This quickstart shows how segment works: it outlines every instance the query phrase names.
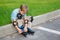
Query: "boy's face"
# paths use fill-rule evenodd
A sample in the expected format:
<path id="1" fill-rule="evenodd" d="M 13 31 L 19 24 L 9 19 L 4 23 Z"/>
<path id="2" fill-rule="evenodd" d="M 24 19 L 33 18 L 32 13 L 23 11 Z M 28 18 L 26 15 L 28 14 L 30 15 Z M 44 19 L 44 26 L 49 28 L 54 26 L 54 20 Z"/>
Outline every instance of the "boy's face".
<path id="1" fill-rule="evenodd" d="M 23 11 L 25 15 L 28 11 L 28 10 L 24 8 Z"/>

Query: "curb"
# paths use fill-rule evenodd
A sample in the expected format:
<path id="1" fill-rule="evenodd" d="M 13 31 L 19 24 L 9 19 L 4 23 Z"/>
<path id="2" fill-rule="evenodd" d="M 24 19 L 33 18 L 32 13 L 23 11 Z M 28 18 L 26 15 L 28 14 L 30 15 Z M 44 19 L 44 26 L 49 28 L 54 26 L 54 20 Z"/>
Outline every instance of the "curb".
<path id="1" fill-rule="evenodd" d="M 34 20 L 32 24 L 33 26 L 37 25 L 41 23 L 43 23 L 49 20 L 58 18 L 59 16 L 60 18 L 60 9 L 58 10 L 54 10 L 56 11 L 49 12 L 45 14 L 37 16 L 34 17 Z"/>

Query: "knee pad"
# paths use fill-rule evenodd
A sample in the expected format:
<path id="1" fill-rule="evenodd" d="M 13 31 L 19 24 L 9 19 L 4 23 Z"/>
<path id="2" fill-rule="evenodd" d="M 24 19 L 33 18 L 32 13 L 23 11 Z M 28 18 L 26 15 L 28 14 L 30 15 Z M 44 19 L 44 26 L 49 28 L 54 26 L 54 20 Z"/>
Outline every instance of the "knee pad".
<path id="1" fill-rule="evenodd" d="M 28 19 L 24 20 L 24 24 L 28 24 L 28 20 L 26 20 Z"/>
<path id="2" fill-rule="evenodd" d="M 18 22 L 14 21 L 13 24 L 14 28 L 16 26 L 18 26 Z"/>

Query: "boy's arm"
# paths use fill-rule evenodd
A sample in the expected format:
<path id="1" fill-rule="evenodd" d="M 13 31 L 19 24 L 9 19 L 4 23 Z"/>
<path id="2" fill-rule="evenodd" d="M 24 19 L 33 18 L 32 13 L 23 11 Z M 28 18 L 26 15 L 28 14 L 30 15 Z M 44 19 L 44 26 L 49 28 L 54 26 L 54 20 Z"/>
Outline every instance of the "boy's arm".
<path id="1" fill-rule="evenodd" d="M 18 28 L 17 17 L 17 12 L 18 14 L 17 10 L 18 11 L 16 8 L 15 11 L 14 9 L 11 15 L 11 18 L 13 25 L 19 33 L 21 33 L 21 29 Z"/>

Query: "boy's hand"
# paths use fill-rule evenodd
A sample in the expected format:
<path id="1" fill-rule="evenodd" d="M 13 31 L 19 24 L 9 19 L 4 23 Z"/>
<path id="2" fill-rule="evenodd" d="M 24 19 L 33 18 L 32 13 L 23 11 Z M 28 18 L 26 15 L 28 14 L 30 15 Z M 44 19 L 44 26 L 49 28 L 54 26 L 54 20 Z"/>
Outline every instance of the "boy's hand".
<path id="1" fill-rule="evenodd" d="M 21 28 L 20 30 L 16 25 L 15 27 L 17 30 L 20 35 L 22 32 Z"/>
<path id="2" fill-rule="evenodd" d="M 20 30 L 19 28 L 18 33 L 21 34 L 22 32 L 21 28 Z"/>

